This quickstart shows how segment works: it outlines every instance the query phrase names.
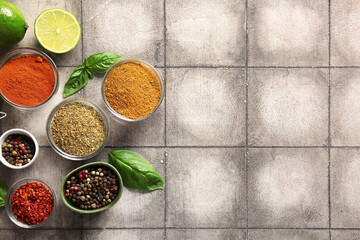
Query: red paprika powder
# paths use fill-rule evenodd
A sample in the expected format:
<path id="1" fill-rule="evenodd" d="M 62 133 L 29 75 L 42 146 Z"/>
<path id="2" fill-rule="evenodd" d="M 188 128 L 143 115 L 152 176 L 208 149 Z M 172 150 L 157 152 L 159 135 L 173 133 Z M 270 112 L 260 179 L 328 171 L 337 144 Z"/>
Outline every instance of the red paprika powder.
<path id="1" fill-rule="evenodd" d="M 36 182 L 31 182 L 18 188 L 15 192 L 11 197 L 11 203 L 12 210 L 14 215 L 17 216 L 17 220 L 29 225 L 35 225 L 47 220 L 54 206 L 54 200 L 52 195 L 50 191 L 43 184 Z"/>
<path id="2" fill-rule="evenodd" d="M 51 67 L 47 61 L 41 57 L 30 55 L 25 55 L 9 60 L 0 70 L 0 90 L 4 97 L 5 97 L 10 101 L 15 104 L 23 106 L 35 106 L 40 104 L 49 98 L 53 91 L 55 83 L 55 76 Z"/>

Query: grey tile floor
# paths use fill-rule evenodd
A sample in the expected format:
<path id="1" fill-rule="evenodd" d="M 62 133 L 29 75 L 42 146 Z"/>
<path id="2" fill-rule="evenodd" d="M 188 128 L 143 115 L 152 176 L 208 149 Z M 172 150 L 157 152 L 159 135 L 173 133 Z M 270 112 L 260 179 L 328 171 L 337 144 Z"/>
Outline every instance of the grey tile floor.
<path id="1" fill-rule="evenodd" d="M 28 46 L 41 49 L 34 36 L 33 22 L 40 12 L 49 8 L 64 8 L 76 16 L 82 26 L 82 39 L 72 52 L 61 55 L 49 54 L 59 67 L 60 89 L 54 98 L 43 107 L 32 111 L 21 111 L 3 103 L 2 109 L 10 115 L 0 122 L 1 132 L 17 126 L 29 130 L 37 137 L 41 146 L 40 159 L 30 168 L 16 172 L 0 165 L 0 178 L 10 185 L 17 179 L 34 176 L 44 179 L 56 190 L 58 199 L 54 218 L 43 228 L 35 230 L 20 230 L 6 218 L 5 210 L 0 208 L 0 239 L 162 239 L 257 240 L 320 239 L 349 240 L 360 239 L 360 36 L 360 3 L 356 1 L 324 0 L 312 1 L 290 0 L 234 0 L 230 1 L 216 0 L 63 0 L 10 0 L 22 10 L 30 26 L 25 38 L 17 46 Z M 119 204 L 105 212 L 92 215 L 79 215 L 67 209 L 59 198 L 61 179 L 72 169 L 84 163 L 69 161 L 58 156 L 48 145 L 45 130 L 46 119 L 53 107 L 62 100 L 63 87 L 72 70 L 86 57 L 93 53 L 106 51 L 120 54 L 125 58 L 139 58 L 156 66 L 166 83 L 165 99 L 156 114 L 143 122 L 131 124 L 111 120 L 111 140 L 103 152 L 91 161 L 107 161 L 107 152 L 114 149 L 131 149 L 145 156 L 165 179 L 165 190 L 148 193 L 125 190 Z M 100 92 L 102 75 L 97 75 L 77 96 L 91 98 L 103 107 Z M 0 49 L 1 56 L 10 49 Z"/>

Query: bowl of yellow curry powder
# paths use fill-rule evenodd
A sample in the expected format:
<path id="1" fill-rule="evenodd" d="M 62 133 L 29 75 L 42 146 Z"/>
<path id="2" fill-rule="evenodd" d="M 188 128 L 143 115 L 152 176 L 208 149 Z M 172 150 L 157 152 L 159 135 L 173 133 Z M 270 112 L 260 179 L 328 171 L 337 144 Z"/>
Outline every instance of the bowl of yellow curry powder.
<path id="1" fill-rule="evenodd" d="M 96 104 L 88 99 L 80 98 L 70 98 L 62 102 L 55 107 L 48 118 L 46 129 L 49 142 L 53 149 L 60 155 L 65 158 L 72 160 L 85 160 L 93 157 L 100 153 L 105 146 L 109 136 L 109 131 L 110 127 L 108 119 L 102 109 Z"/>
<path id="2" fill-rule="evenodd" d="M 127 121 L 138 121 L 143 120 L 153 115 L 160 105 L 163 99 L 164 91 L 163 82 L 159 74 L 155 68 L 144 61 L 130 59 L 119 62 L 109 69 L 105 75 L 102 88 L 102 95 L 106 106 L 113 115 L 118 118 Z"/>

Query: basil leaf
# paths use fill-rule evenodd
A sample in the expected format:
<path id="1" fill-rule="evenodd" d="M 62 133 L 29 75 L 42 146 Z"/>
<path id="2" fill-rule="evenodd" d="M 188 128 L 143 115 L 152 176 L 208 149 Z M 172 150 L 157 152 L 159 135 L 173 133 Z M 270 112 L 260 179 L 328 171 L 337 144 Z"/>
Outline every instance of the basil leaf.
<path id="1" fill-rule="evenodd" d="M 103 73 L 107 71 L 113 65 L 121 60 L 121 56 L 111 53 L 97 53 L 85 59 L 85 66 L 88 67 L 91 72 L 96 73 Z"/>
<path id="2" fill-rule="evenodd" d="M 85 67 L 85 71 L 86 71 L 90 79 L 93 79 L 93 73 L 88 69 L 90 68 Z"/>
<path id="3" fill-rule="evenodd" d="M 122 178 L 124 186 L 129 188 L 133 188 L 145 191 L 150 191 L 158 189 L 163 189 L 163 181 L 162 177 L 158 174 L 152 165 L 142 156 L 134 152 L 126 150 L 118 150 L 114 151 L 111 151 L 108 153 L 109 157 L 109 163 L 113 165 L 119 172 Z"/>
<path id="4" fill-rule="evenodd" d="M 0 207 L 3 207 L 5 204 L 5 198 L 8 188 L 6 184 L 1 180 L 0 181 Z"/>
<path id="5" fill-rule="evenodd" d="M 89 76 L 84 65 L 81 65 L 77 67 L 70 76 L 69 80 L 66 83 L 64 87 L 63 97 L 67 97 L 75 93 L 84 87 L 87 83 L 89 79 Z"/>

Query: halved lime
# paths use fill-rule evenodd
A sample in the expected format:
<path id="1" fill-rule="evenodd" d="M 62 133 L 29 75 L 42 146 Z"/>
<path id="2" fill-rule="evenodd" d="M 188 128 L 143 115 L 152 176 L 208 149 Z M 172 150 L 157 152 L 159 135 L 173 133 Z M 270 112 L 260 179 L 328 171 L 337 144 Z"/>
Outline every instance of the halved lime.
<path id="1" fill-rule="evenodd" d="M 39 15 L 35 21 L 35 35 L 41 45 L 47 50 L 54 53 L 64 53 L 69 51 L 75 47 L 80 39 L 81 31 L 80 25 L 74 15 L 62 9 L 49 9 L 44 11 Z"/>

